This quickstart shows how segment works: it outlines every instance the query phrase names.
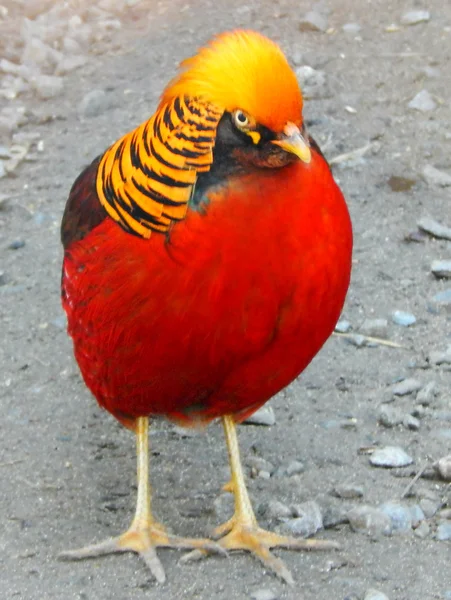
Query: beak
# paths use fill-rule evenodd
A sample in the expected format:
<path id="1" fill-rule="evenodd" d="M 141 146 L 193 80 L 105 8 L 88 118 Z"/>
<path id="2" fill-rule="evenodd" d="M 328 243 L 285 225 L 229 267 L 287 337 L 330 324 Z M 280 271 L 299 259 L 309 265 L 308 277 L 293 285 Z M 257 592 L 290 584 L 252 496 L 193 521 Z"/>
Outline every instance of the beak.
<path id="1" fill-rule="evenodd" d="M 303 162 L 307 164 L 311 162 L 311 151 L 308 143 L 302 135 L 298 127 L 293 122 L 289 122 L 285 125 L 284 130 L 279 139 L 273 140 L 272 143 L 279 146 L 287 152 L 291 153 L 298 157 Z"/>

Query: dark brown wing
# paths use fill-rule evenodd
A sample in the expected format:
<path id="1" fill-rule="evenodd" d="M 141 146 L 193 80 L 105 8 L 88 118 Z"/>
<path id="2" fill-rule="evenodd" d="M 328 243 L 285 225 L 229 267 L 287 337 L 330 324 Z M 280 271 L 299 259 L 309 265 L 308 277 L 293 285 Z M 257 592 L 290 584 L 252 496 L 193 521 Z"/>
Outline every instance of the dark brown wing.
<path id="1" fill-rule="evenodd" d="M 66 205 L 62 220 L 61 229 L 61 238 L 64 249 L 67 249 L 73 242 L 81 240 L 107 217 L 107 213 L 100 203 L 96 189 L 96 180 L 98 168 L 101 157 L 99 156 L 87 167 L 80 174 L 75 181 L 71 189 Z"/>

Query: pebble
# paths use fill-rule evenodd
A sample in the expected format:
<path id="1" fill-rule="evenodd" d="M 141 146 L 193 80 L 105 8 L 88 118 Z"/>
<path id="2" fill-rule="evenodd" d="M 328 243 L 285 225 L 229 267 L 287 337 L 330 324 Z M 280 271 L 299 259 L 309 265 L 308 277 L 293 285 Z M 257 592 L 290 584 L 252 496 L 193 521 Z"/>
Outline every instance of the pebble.
<path id="1" fill-rule="evenodd" d="M 388 180 L 388 184 L 392 191 L 397 192 L 409 191 L 415 184 L 416 180 L 412 178 L 408 178 L 403 176 L 392 175 Z"/>
<path id="2" fill-rule="evenodd" d="M 380 407 L 378 419 L 380 424 L 388 428 L 394 427 L 402 423 L 404 418 L 404 414 L 399 408 L 390 406 L 384 404 Z"/>
<path id="3" fill-rule="evenodd" d="M 364 494 L 363 487 L 352 484 L 342 483 L 335 486 L 333 492 L 337 497 L 346 499 L 363 497 Z"/>
<path id="4" fill-rule="evenodd" d="M 250 456 L 246 458 L 245 462 L 247 466 L 258 471 L 266 471 L 270 473 L 273 473 L 275 469 L 274 465 L 270 462 L 263 458 L 258 456 Z"/>
<path id="5" fill-rule="evenodd" d="M 382 592 L 378 590 L 370 588 L 365 593 L 363 600 L 389 600 L 389 597 Z"/>
<path id="6" fill-rule="evenodd" d="M 436 462 L 433 466 L 434 468 L 445 481 L 451 482 L 451 455 L 446 455 L 448 456 L 443 457 Z"/>
<path id="7" fill-rule="evenodd" d="M 284 470 L 286 475 L 289 477 L 298 474 L 305 472 L 305 467 L 304 463 L 301 462 L 296 460 L 293 460 L 288 464 Z"/>
<path id="8" fill-rule="evenodd" d="M 356 532 L 366 533 L 368 536 L 375 537 L 382 535 L 390 535 L 392 527 L 390 517 L 379 509 L 369 505 L 364 505 L 352 508 L 347 514 L 351 528 Z"/>
<path id="9" fill-rule="evenodd" d="M 408 26 L 415 25 L 424 22 L 428 22 L 430 19 L 430 12 L 426 10 L 413 10 L 415 11 L 410 11 L 402 15 L 401 19 L 401 23 Z"/>
<path id="10" fill-rule="evenodd" d="M 439 541 L 447 541 L 451 540 L 451 523 L 446 521 L 439 523 L 436 533 L 436 539 Z"/>
<path id="11" fill-rule="evenodd" d="M 291 506 L 292 513 L 296 517 L 287 521 L 281 526 L 281 530 L 286 533 L 299 537 L 309 537 L 313 535 L 318 531 L 323 528 L 323 522 L 321 510 L 318 504 L 314 501 L 308 501 L 303 503 Z"/>
<path id="12" fill-rule="evenodd" d="M 439 351 L 431 351 L 428 357 L 429 362 L 434 365 L 447 364 L 451 364 L 451 345 L 445 352 Z"/>
<path id="13" fill-rule="evenodd" d="M 418 526 L 418 527 L 414 529 L 414 535 L 420 538 L 421 539 L 425 539 L 430 533 L 430 528 L 429 524 L 425 521 L 422 521 Z"/>
<path id="14" fill-rule="evenodd" d="M 426 406 L 430 405 L 437 392 L 436 387 L 436 381 L 430 381 L 420 390 L 418 392 L 416 397 L 416 401 L 420 404 Z M 429 359 L 431 363 L 431 355 L 429 355 Z M 451 352 L 450 354 L 450 362 L 451 360 Z"/>
<path id="15" fill-rule="evenodd" d="M 254 413 L 247 418 L 243 423 L 248 424 L 258 425 L 265 426 L 272 426 L 276 423 L 276 419 L 274 411 L 272 407 L 268 406 L 263 406 Z"/>
<path id="16" fill-rule="evenodd" d="M 409 108 L 423 112 L 428 112 L 435 109 L 437 105 L 430 94 L 425 88 L 417 94 L 414 97 L 408 104 Z"/>
<path id="17" fill-rule="evenodd" d="M 409 414 L 404 417 L 403 422 L 404 427 L 413 431 L 418 431 L 420 428 L 421 424 L 420 420 L 416 417 L 410 414 Z"/>
<path id="18" fill-rule="evenodd" d="M 25 245 L 25 241 L 23 240 L 13 240 L 8 246 L 9 249 L 13 250 L 17 250 L 23 248 Z"/>
<path id="19" fill-rule="evenodd" d="M 451 306 L 451 288 L 448 288 L 438 293 L 433 296 L 433 301 L 439 304 L 447 307 Z"/>
<path id="20" fill-rule="evenodd" d="M 434 167 L 431 165 L 427 165 L 423 168 L 422 175 L 424 179 L 429 185 L 441 187 L 447 187 L 451 186 L 451 175 Z"/>
<path id="21" fill-rule="evenodd" d="M 357 347 L 363 347 L 368 345 L 368 342 L 364 335 L 360 334 L 351 334 L 344 338 L 347 343 L 353 345 Z"/>
<path id="22" fill-rule="evenodd" d="M 359 33 L 361 30 L 361 26 L 357 23 L 347 23 L 342 26 L 342 30 L 346 33 L 355 34 Z"/>
<path id="23" fill-rule="evenodd" d="M 325 32 L 327 29 L 327 18 L 318 12 L 316 11 L 308 11 L 304 16 L 299 23 L 299 27 L 300 31 L 306 31 Z"/>
<path id="24" fill-rule="evenodd" d="M 431 265 L 431 270 L 434 275 L 438 278 L 451 278 L 451 260 L 434 260 Z"/>
<path id="25" fill-rule="evenodd" d="M 346 333 L 350 331 L 352 327 L 350 322 L 344 319 L 338 321 L 335 327 L 335 331 L 341 333 Z"/>
<path id="26" fill-rule="evenodd" d="M 342 502 L 338 503 L 328 503 L 322 506 L 323 526 L 325 528 L 332 528 L 349 522 L 348 514 L 349 510 L 349 507 L 344 506 Z"/>
<path id="27" fill-rule="evenodd" d="M 405 311 L 397 310 L 392 313 L 391 317 L 392 321 L 396 324 L 404 327 L 408 327 L 416 323 L 416 317 L 411 313 Z"/>
<path id="28" fill-rule="evenodd" d="M 326 75 L 324 71 L 317 70 L 307 65 L 296 68 L 296 75 L 299 81 L 303 95 L 306 99 L 323 98 L 330 97 L 331 93 L 328 85 L 327 84 Z"/>
<path id="29" fill-rule="evenodd" d="M 34 76 L 31 82 L 34 89 L 37 93 L 39 97 L 43 99 L 47 99 L 55 97 L 59 95 L 63 92 L 64 87 L 62 78 L 57 76 L 49 75 L 44 75 L 41 74 Z"/>
<path id="30" fill-rule="evenodd" d="M 446 226 L 439 223 L 432 218 L 424 217 L 417 222 L 418 228 L 435 237 L 443 239 L 451 240 L 451 227 Z"/>
<path id="31" fill-rule="evenodd" d="M 392 532 L 401 532 L 399 533 L 410 531 L 412 527 L 412 517 L 411 510 L 407 507 L 397 502 L 386 502 L 379 507 L 381 511 L 389 517 L 391 521 Z"/>
<path id="32" fill-rule="evenodd" d="M 278 520 L 288 519 L 293 517 L 293 513 L 292 509 L 281 502 L 273 499 L 261 504 L 258 509 L 258 513 L 263 516 L 269 519 L 280 519 Z"/>
<path id="33" fill-rule="evenodd" d="M 391 446 L 387 446 L 375 450 L 370 458 L 370 462 L 373 466 L 390 468 L 407 466 L 413 463 L 413 458 L 408 455 L 401 447 Z"/>
<path id="34" fill-rule="evenodd" d="M 363 323 L 360 328 L 361 333 L 368 336 L 383 338 L 387 338 L 388 334 L 388 320 L 379 318 L 377 319 L 366 319 Z"/>
<path id="35" fill-rule="evenodd" d="M 417 528 L 425 519 L 425 516 L 423 511 L 419 505 L 420 504 L 414 504 L 409 507 L 410 513 L 411 513 L 412 525 L 413 528 Z"/>
<path id="36" fill-rule="evenodd" d="M 419 503 L 419 505 L 425 516 L 428 519 L 432 518 L 438 511 L 441 507 L 441 502 L 427 498 L 422 498 Z"/>
<path id="37" fill-rule="evenodd" d="M 268 588 L 262 588 L 257 590 L 256 590 L 250 594 L 250 598 L 253 600 L 277 600 L 278 596 L 275 592 Z"/>
<path id="38" fill-rule="evenodd" d="M 95 117 L 107 111 L 112 105 L 110 98 L 104 90 L 100 89 L 94 89 L 87 93 L 79 103 L 78 110 L 79 115 L 85 117 Z"/>
<path id="39" fill-rule="evenodd" d="M 421 382 L 415 379 L 411 378 L 407 378 L 394 385 L 392 389 L 392 394 L 398 396 L 403 396 L 408 395 L 420 390 L 424 386 Z"/>

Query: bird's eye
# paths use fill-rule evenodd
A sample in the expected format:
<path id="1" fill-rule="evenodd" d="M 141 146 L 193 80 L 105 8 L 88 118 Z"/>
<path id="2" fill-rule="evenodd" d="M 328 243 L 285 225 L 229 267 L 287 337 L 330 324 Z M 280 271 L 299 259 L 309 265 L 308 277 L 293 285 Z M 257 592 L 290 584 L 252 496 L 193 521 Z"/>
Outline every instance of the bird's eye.
<path id="1" fill-rule="evenodd" d="M 235 125 L 239 128 L 243 128 L 248 126 L 250 122 L 249 118 L 244 112 L 240 110 L 236 110 L 233 115 Z"/>

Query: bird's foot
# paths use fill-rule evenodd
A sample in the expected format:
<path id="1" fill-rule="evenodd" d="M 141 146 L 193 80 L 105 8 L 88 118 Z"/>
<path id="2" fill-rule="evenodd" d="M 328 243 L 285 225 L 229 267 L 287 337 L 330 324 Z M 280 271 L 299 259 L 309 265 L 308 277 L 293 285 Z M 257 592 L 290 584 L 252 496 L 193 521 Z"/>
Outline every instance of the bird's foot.
<path id="1" fill-rule="evenodd" d="M 141 556 L 157 581 L 162 584 L 166 578 L 164 569 L 156 553 L 156 548 L 161 547 L 168 548 L 197 550 L 212 553 L 225 553 L 224 549 L 217 543 L 208 539 L 183 538 L 169 534 L 161 524 L 152 522 L 151 524 L 134 524 L 123 534 L 96 544 L 89 545 L 79 549 L 61 552 L 59 558 L 65 560 L 80 560 L 120 552 L 135 552 Z"/>
<path id="2" fill-rule="evenodd" d="M 216 529 L 214 533 L 215 537 L 220 537 L 218 544 L 226 551 L 234 551 L 238 550 L 249 551 L 255 556 L 270 570 L 291 586 L 294 582 L 290 572 L 283 561 L 271 553 L 270 549 L 277 547 L 296 550 L 326 550 L 337 549 L 341 547 L 336 542 L 312 539 L 302 539 L 278 534 L 260 528 L 256 522 L 245 522 L 234 517 Z M 208 549 L 196 549 L 182 558 L 183 562 L 199 559 L 208 554 Z"/>

